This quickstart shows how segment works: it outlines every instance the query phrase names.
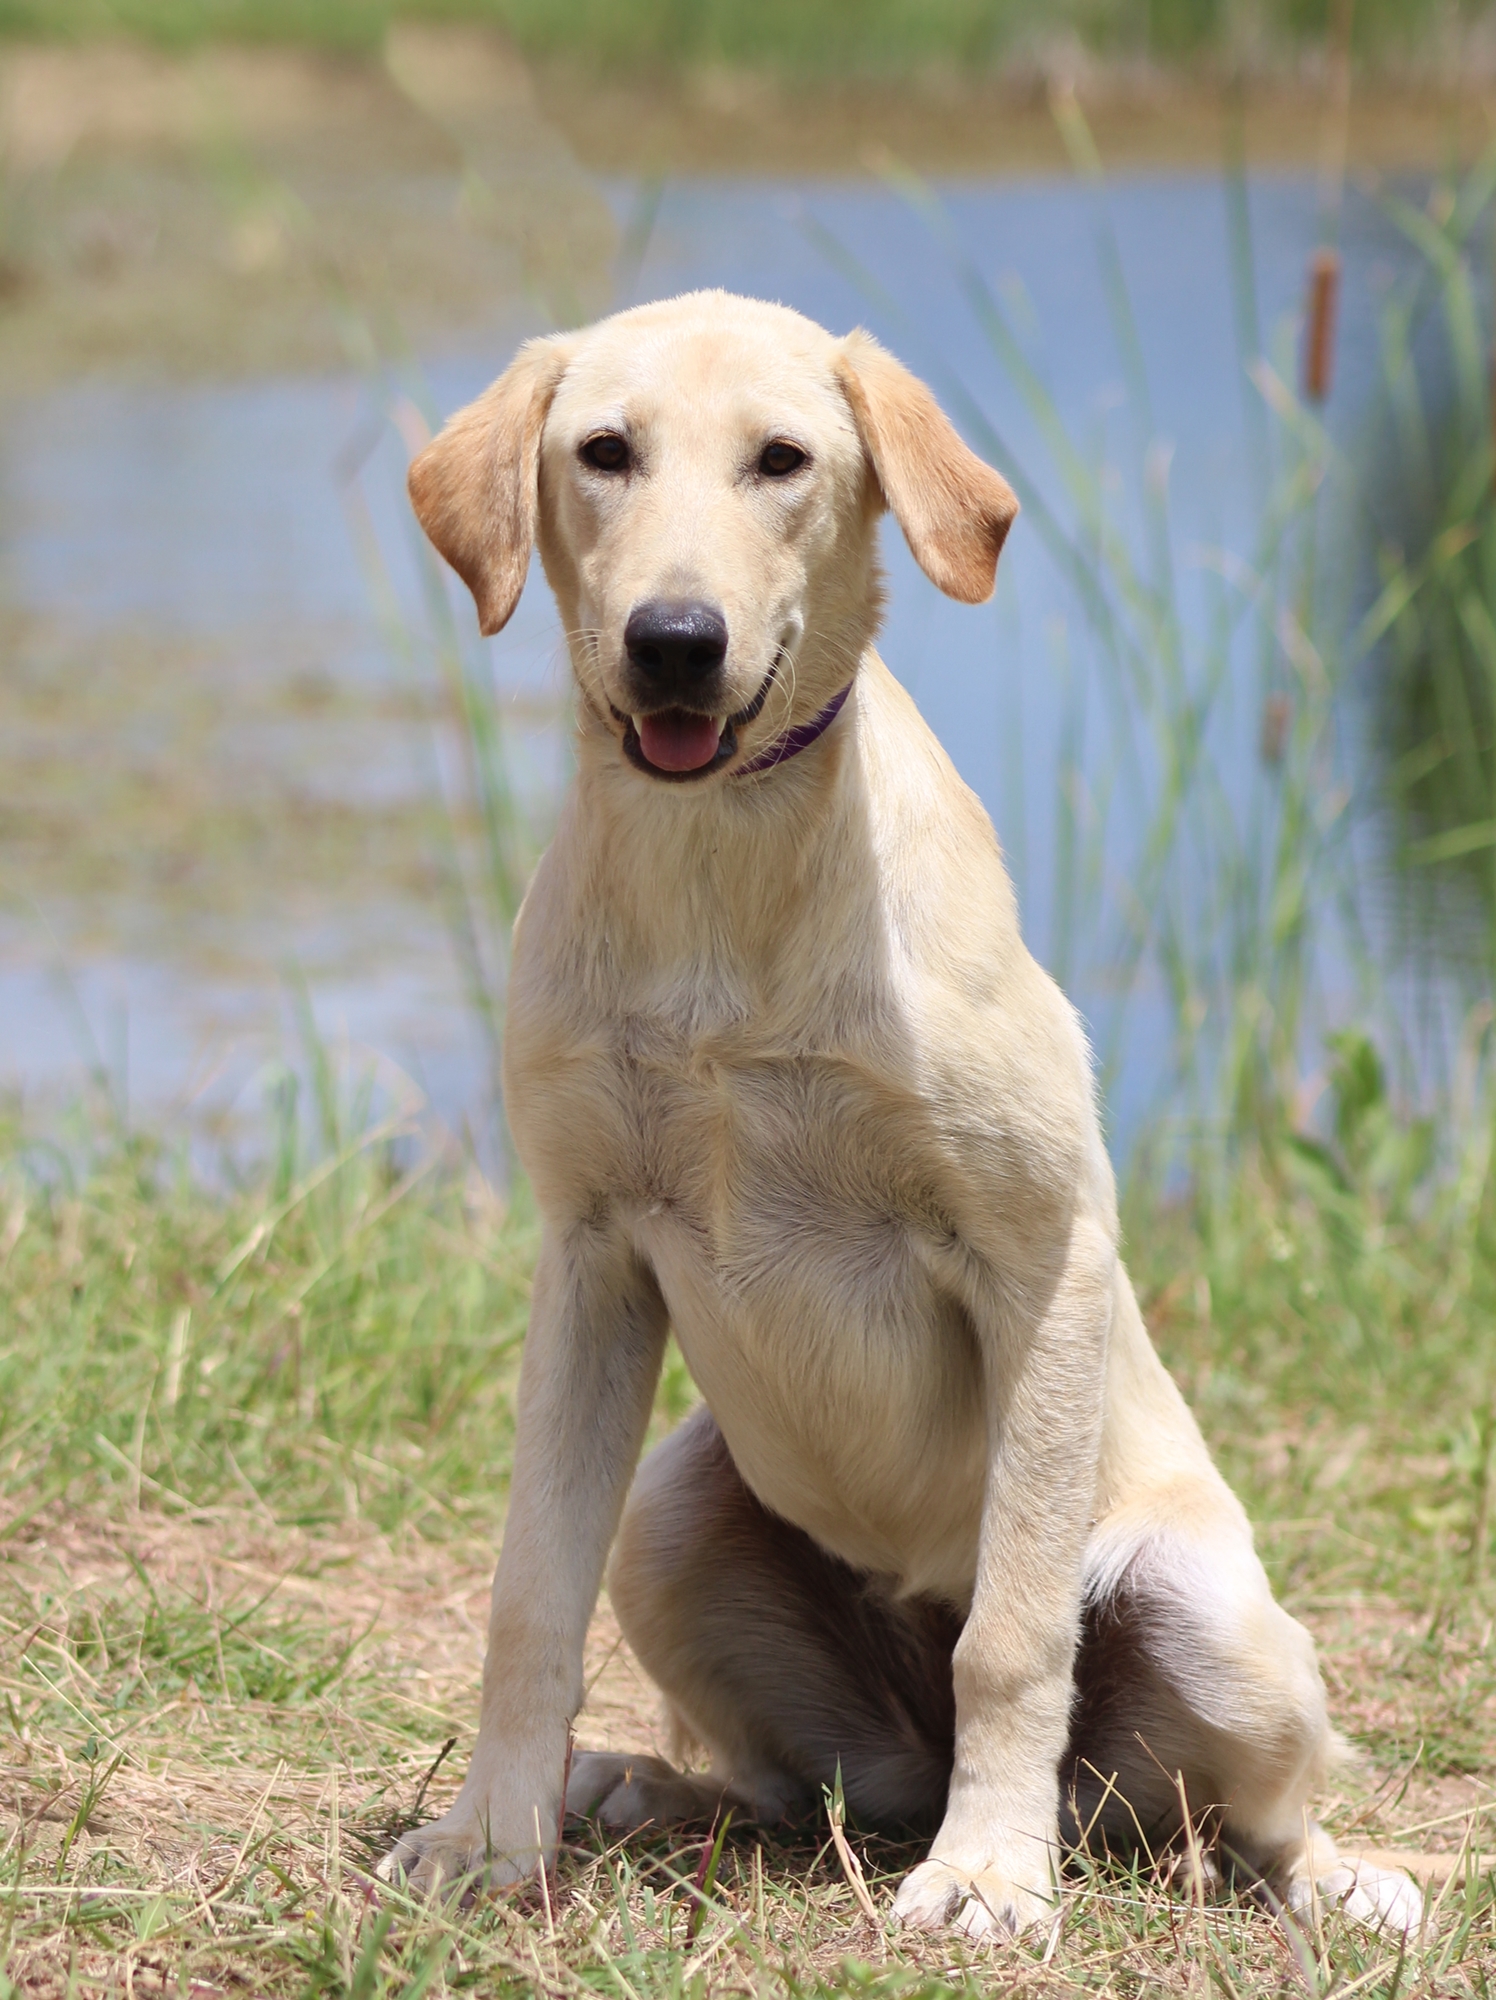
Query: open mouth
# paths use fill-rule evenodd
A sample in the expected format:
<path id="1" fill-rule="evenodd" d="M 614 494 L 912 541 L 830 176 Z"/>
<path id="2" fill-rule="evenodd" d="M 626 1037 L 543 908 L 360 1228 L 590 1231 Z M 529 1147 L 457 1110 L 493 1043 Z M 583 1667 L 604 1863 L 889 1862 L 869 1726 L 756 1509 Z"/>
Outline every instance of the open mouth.
<path id="1" fill-rule="evenodd" d="M 623 751 L 631 763 L 655 777 L 675 782 L 703 777 L 727 764 L 738 754 L 737 730 L 753 721 L 761 711 L 777 674 L 777 660 L 748 706 L 734 714 L 720 718 L 677 706 L 633 717 L 610 705 L 614 718 L 624 726 Z"/>

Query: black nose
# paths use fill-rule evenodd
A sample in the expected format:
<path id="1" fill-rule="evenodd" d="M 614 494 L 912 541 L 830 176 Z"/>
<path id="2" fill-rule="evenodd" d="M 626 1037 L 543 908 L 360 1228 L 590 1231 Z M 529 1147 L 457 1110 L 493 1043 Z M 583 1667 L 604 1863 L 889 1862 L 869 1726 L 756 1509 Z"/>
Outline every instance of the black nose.
<path id="1" fill-rule="evenodd" d="M 656 600 L 637 605 L 629 617 L 623 638 L 629 661 L 648 683 L 663 692 L 685 694 L 722 666 L 728 648 L 728 629 L 723 615 L 713 606 L 700 602 L 668 602 Z"/>

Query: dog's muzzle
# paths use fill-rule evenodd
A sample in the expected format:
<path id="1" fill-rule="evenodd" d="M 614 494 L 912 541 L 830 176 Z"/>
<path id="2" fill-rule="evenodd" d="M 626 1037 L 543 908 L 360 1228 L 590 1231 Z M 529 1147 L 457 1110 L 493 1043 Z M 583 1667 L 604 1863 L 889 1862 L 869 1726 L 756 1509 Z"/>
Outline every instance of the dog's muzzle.
<path id="1" fill-rule="evenodd" d="M 623 751 L 631 763 L 655 778 L 678 782 L 703 778 L 729 764 L 738 753 L 737 731 L 751 723 L 761 711 L 777 676 L 778 664 L 776 660 L 752 700 L 740 711 L 720 718 L 678 705 L 631 717 L 609 702 L 614 719 L 623 725 Z"/>

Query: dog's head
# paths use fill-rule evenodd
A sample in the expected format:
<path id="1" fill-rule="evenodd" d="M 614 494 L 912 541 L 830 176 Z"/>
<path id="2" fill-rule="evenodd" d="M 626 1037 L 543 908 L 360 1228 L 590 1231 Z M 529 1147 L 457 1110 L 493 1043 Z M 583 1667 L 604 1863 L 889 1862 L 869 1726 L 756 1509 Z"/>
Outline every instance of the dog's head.
<path id="1" fill-rule="evenodd" d="M 455 416 L 410 468 L 410 497 L 429 538 L 472 590 L 484 634 L 500 631 L 516 606 L 536 541 L 568 629 L 570 654 L 589 709 L 632 764 L 655 779 L 698 779 L 743 765 L 788 727 L 808 721 L 851 679 L 879 616 L 875 521 L 886 507 L 896 515 L 916 560 L 941 590 L 966 603 L 987 599 L 1017 502 L 1005 481 L 963 444 L 927 389 L 862 331 L 840 340 L 789 309 L 711 291 L 624 312 L 582 332 L 529 343 L 486 394 Z"/>

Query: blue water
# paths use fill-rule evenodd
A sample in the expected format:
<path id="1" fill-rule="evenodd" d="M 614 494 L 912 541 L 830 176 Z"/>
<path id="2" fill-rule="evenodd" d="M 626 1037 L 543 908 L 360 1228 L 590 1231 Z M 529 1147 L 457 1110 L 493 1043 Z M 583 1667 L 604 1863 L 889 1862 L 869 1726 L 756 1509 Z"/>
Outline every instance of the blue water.
<path id="1" fill-rule="evenodd" d="M 1144 453 L 1166 464 L 1182 599 L 1191 618 L 1204 617 L 1203 547 L 1244 546 L 1252 517 L 1251 404 L 1235 327 L 1225 195 L 1214 175 L 1137 174 L 1113 181 L 1105 195 L 1147 385 L 1142 406 L 1108 286 L 1098 197 L 1069 179 L 961 185 L 940 189 L 941 224 L 882 187 L 703 181 L 665 188 L 638 262 L 619 278 L 619 304 L 711 284 L 776 298 L 839 330 L 863 323 L 931 383 L 970 429 L 963 390 L 998 439 L 1002 469 L 1069 515 L 1059 476 L 1031 411 L 984 331 L 942 229 L 988 288 L 1090 464 L 1113 463 L 1121 518 L 1135 505 Z M 0 591 L 19 609 L 106 644 L 120 631 L 211 641 L 243 673 L 258 659 L 306 661 L 360 686 L 398 677 L 347 522 L 349 467 L 369 507 L 386 569 L 413 624 L 425 620 L 401 485 L 406 447 L 382 417 L 392 386 L 350 376 L 148 388 L 85 383 L 0 412 Z M 484 1068 L 436 912 L 399 898 L 355 950 L 327 909 L 307 912 L 288 894 L 283 935 L 261 939 L 234 977 L 199 965 L 191 937 L 156 957 L 68 948 L 77 1009 L 60 1009 L 49 913 L 10 907 L 0 925 L 0 1083 L 63 1096 L 85 1061 L 80 1018 L 111 1065 L 125 1064 L 136 1116 L 163 1116 L 186 1105 L 251 1108 L 265 1059 L 284 1042 L 283 967 L 302 966 L 323 1028 L 414 1076 L 450 1125 L 481 1124 Z M 1117 1056 L 1106 1078 L 1112 1129 L 1123 1148 L 1157 1099 L 1170 1023 L 1161 995 L 1143 982 L 1119 1028 L 1108 978 L 1108 881 L 1099 882 L 1095 936 L 1065 939 L 1055 913 L 1060 744 L 1092 639 L 1072 590 L 1045 547 L 1033 507 L 1012 534 L 994 602 L 974 609 L 946 602 L 918 572 L 891 523 L 884 536 L 892 593 L 882 650 L 992 814 L 1016 877 L 1031 947 L 1066 974 L 1075 999 Z M 523 737 L 521 776 L 542 819 L 564 779 L 565 666 L 552 609 L 537 568 L 513 625 L 491 646 L 497 696 L 554 702 L 556 721 Z M 1291 176 L 1256 178 L 1249 191 L 1257 306 L 1267 345 L 1293 370 L 1294 328 L 1317 226 L 1313 183 Z M 1406 255 L 1375 202 L 1352 196 L 1341 224 L 1345 271 L 1333 416 L 1349 432 L 1373 381 L 1376 303 Z M 431 749 L 418 720 L 386 741 L 377 770 L 332 759 L 317 782 L 351 796 L 398 795 L 430 782 Z M 475 394 L 508 359 L 505 347 L 424 358 L 427 408 L 440 416 Z M 1104 772 L 1115 718 L 1086 696 L 1087 768 Z M 1255 716 L 1226 723 L 1220 751 L 1247 772 L 1257 754 Z M 1123 869 L 1139 822 L 1122 801 L 1108 823 L 1106 864 Z M 648 190 L 610 188 L 624 231 L 641 216 Z M 515 340 L 542 321 L 515 320 Z"/>

